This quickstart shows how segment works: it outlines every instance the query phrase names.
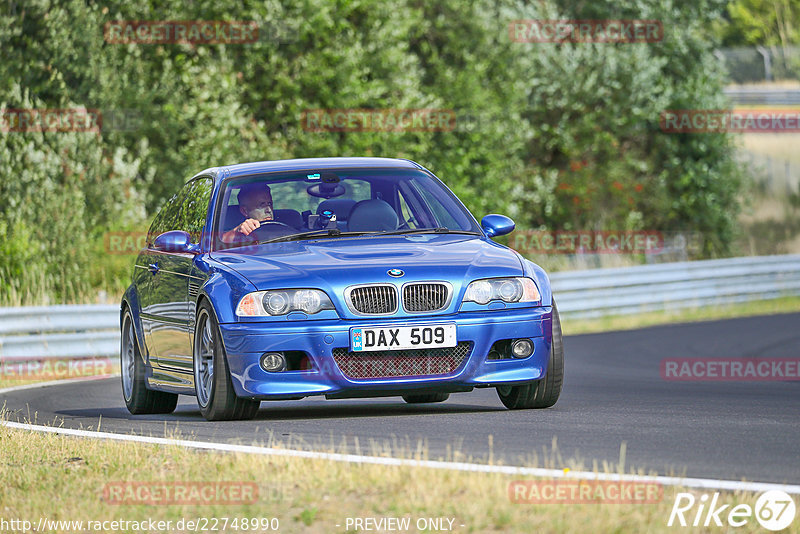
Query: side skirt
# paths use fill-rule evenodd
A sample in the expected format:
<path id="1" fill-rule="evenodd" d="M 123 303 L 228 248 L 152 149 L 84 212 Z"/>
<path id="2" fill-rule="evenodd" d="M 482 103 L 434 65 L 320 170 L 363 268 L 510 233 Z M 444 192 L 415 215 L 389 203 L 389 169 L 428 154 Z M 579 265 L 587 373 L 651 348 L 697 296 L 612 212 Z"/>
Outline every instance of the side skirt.
<path id="1" fill-rule="evenodd" d="M 160 368 L 154 369 L 148 369 L 147 383 L 148 389 L 173 393 L 188 395 L 195 395 L 193 374 L 185 373 L 169 369 Z"/>

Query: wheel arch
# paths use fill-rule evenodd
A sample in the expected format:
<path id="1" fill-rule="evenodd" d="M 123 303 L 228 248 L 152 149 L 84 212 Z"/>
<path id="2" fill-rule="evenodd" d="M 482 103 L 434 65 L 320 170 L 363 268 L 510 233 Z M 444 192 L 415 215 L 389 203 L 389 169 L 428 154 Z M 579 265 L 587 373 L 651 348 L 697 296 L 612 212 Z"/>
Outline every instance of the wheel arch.
<path id="1" fill-rule="evenodd" d="M 205 303 L 207 303 L 211 309 L 211 310 L 218 325 L 221 323 L 217 308 L 215 304 L 213 299 L 203 290 L 198 296 L 195 304 L 193 320 L 196 324 L 196 318 L 201 306 Z"/>
<path id="2" fill-rule="evenodd" d="M 197 299 L 195 303 L 194 313 L 191 324 L 192 332 L 192 352 L 194 356 L 197 316 L 203 303 L 207 303 L 219 328 L 220 320 L 218 312 L 213 300 L 207 292 L 201 291 L 198 295 Z M 220 330 L 220 334 L 219 336 L 223 351 L 224 357 L 227 358 L 227 350 L 225 346 L 225 341 Z"/>
<path id="3" fill-rule="evenodd" d="M 126 291 L 121 301 L 120 308 L 120 331 L 121 331 L 126 310 L 130 310 L 133 323 L 134 335 L 138 350 L 143 359 L 149 359 L 149 352 L 146 345 L 144 337 L 144 329 L 141 320 L 138 296 L 132 284 Z"/>

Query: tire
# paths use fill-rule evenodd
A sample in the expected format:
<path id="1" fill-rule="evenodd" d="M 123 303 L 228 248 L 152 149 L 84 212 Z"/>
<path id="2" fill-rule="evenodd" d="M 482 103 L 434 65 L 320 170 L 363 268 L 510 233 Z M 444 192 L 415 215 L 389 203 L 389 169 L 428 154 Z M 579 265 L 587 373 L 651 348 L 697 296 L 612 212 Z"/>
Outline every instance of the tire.
<path id="1" fill-rule="evenodd" d="M 535 382 L 518 386 L 501 386 L 497 387 L 498 396 L 503 404 L 509 409 L 549 408 L 556 404 L 562 390 L 564 370 L 564 355 L 562 334 L 559 315 L 554 299 L 552 317 L 552 332 L 553 338 L 547 373 L 543 378 Z"/>
<path id="2" fill-rule="evenodd" d="M 402 397 L 405 402 L 410 404 L 427 403 L 442 402 L 446 401 L 449 397 L 449 393 L 432 393 L 428 394 L 404 395 Z"/>
<path id="3" fill-rule="evenodd" d="M 204 418 L 210 421 L 252 419 L 258 412 L 260 401 L 237 397 L 234 391 L 215 313 L 208 302 L 203 302 L 197 313 L 193 353 L 193 374 L 198 405 Z"/>
<path id="4" fill-rule="evenodd" d="M 126 309 L 123 318 L 120 353 L 121 383 L 126 407 L 131 414 L 169 414 L 175 410 L 179 395 L 170 393 L 151 390 L 147 389 L 145 378 L 145 365 L 136 340 L 132 316 L 129 309 Z"/>

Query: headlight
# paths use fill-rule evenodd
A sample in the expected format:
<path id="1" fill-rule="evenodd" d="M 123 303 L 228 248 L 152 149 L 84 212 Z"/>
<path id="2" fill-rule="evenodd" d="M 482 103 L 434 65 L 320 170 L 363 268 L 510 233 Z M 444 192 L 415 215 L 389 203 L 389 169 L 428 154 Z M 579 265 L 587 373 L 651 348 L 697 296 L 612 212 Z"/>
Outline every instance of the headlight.
<path id="1" fill-rule="evenodd" d="M 315 314 L 323 310 L 333 310 L 334 306 L 326 293 L 316 289 L 289 289 L 287 290 L 278 290 L 260 291 L 247 294 L 240 301 L 236 310 L 237 316 L 245 317 L 272 316 L 284 315 L 293 311 L 300 311 L 310 315 Z"/>
<path id="2" fill-rule="evenodd" d="M 533 279 L 523 277 L 500 278 L 477 280 L 469 284 L 462 302 L 474 302 L 482 305 L 494 300 L 500 300 L 507 303 L 520 302 L 537 302 L 542 299 Z"/>

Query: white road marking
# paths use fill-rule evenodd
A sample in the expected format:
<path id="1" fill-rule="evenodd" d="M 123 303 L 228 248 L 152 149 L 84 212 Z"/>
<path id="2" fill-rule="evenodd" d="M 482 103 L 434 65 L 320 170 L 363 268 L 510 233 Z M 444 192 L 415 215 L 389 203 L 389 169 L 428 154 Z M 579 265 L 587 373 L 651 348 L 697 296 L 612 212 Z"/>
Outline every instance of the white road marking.
<path id="1" fill-rule="evenodd" d="M 172 439 L 55 427 L 0 420 L 0 425 L 17 429 L 78 437 L 174 446 L 230 453 L 238 453 L 316 459 L 349 463 L 415 467 L 461 471 L 466 471 L 549 478 L 612 481 L 660 483 L 665 486 L 717 490 L 763 492 L 773 490 L 779 490 L 792 494 L 800 494 L 800 485 L 715 479 L 633 475 L 511 466 L 382 457 L 273 448 L 201 441 Z M 46 382 L 0 389 L 0 394 L 16 391 L 79 381 L 94 380 L 108 377 L 89 377 L 76 379 Z"/>

